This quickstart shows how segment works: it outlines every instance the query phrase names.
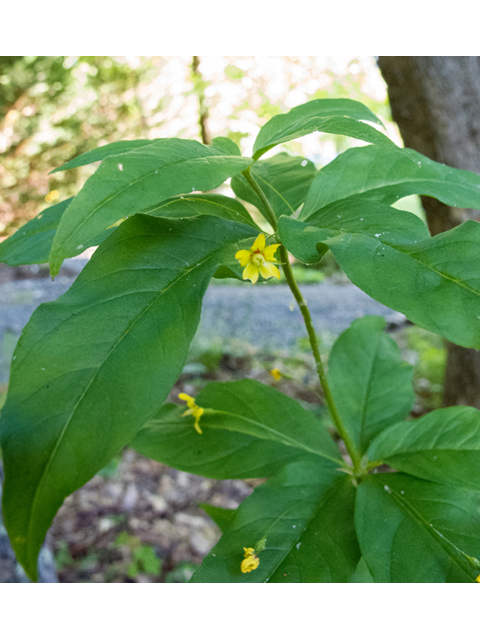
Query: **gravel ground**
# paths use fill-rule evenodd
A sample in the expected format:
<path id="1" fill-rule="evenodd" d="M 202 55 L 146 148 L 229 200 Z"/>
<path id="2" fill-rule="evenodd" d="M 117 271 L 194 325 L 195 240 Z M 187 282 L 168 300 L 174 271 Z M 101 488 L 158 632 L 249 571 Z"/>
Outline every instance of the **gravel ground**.
<path id="1" fill-rule="evenodd" d="M 302 317 L 287 285 L 255 285 L 235 286 L 215 284 L 210 286 L 205 295 L 201 320 L 196 339 L 204 341 L 214 340 L 220 336 L 225 339 L 235 339 L 264 349 L 295 348 L 298 340 L 306 335 Z M 23 279 L 12 279 L 18 271 L 1 265 L 0 278 L 0 385 L 8 383 L 9 365 L 15 344 L 24 326 L 39 303 L 55 300 L 67 291 L 86 261 L 77 259 L 66 260 L 63 270 L 54 281 L 47 277 L 44 270 L 37 272 L 37 277 L 24 277 L 34 274 L 38 266 L 23 268 Z M 301 290 L 309 305 L 316 330 L 336 335 L 348 327 L 354 319 L 368 314 L 383 315 L 391 325 L 403 325 L 405 317 L 375 301 L 351 283 L 340 285 L 328 280 L 320 284 L 302 285 Z"/>

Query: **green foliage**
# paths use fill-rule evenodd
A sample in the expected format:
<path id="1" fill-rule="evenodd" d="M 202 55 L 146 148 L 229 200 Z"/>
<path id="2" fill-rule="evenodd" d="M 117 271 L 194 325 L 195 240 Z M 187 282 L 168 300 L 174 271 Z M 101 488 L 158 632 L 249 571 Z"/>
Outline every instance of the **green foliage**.
<path id="1" fill-rule="evenodd" d="M 230 527 L 234 520 L 236 515 L 236 511 L 232 509 L 226 509 L 207 504 L 200 504 L 199 506 L 203 508 L 205 511 L 214 521 L 221 530 L 223 532 L 227 531 Z"/>
<path id="2" fill-rule="evenodd" d="M 280 238 L 296 257 L 311 260 L 319 244 L 321 254 L 330 248 L 339 264 L 353 283 L 380 302 L 404 314 L 419 325 L 465 347 L 480 348 L 480 300 L 478 250 L 480 239 L 480 227 L 477 222 L 469 220 L 451 230 L 423 240 L 422 222 L 412 214 L 391 209 L 391 215 L 375 233 L 369 219 L 359 219 L 351 225 L 351 218 L 338 220 L 338 226 L 345 224 L 345 229 L 332 230 L 319 225 L 332 226 L 333 220 L 316 221 L 315 227 L 283 216 L 279 222 Z M 362 202 L 359 207 L 352 200 L 352 215 L 357 216 L 369 206 Z M 411 242 L 405 243 L 407 236 Z M 365 220 L 365 229 L 361 228 Z"/>
<path id="3" fill-rule="evenodd" d="M 133 560 L 127 570 L 127 575 L 133 579 L 137 577 L 137 575 L 144 573 L 154 575 L 159 575 L 161 570 L 161 560 L 156 556 L 155 551 L 150 545 L 143 545 L 133 550 Z"/>
<path id="4" fill-rule="evenodd" d="M 355 515 L 355 525 L 363 556 L 375 582 L 473 582 L 479 574 L 477 563 L 471 556 L 480 556 L 480 520 L 477 495 L 398 473 L 394 474 L 368 475 L 359 486 Z"/>
<path id="5" fill-rule="evenodd" d="M 348 478 L 336 469 L 336 465 L 328 461 L 319 463 L 299 462 L 288 465 L 274 477 L 257 488 L 239 507 L 233 522 L 193 576 L 193 582 L 348 582 L 356 567 L 360 556 L 353 527 L 354 488 Z M 246 575 L 240 569 L 244 548 L 257 548 L 265 546 L 259 553 L 261 560 L 259 568 Z"/>
<path id="6" fill-rule="evenodd" d="M 407 351 L 412 359 L 414 368 L 414 386 L 418 401 L 428 409 L 435 409 L 441 406 L 447 356 L 446 342 L 438 335 L 414 325 L 406 328 L 405 333 Z"/>
<path id="7" fill-rule="evenodd" d="M 72 201 L 72 197 L 62 202 L 47 208 L 26 224 L 15 234 L 0 244 L 0 261 L 11 266 L 27 264 L 40 264 L 48 262 L 52 244 L 61 218 Z"/>
<path id="8" fill-rule="evenodd" d="M 77 254 L 92 245 L 92 241 L 102 232 L 116 223 L 124 217 L 181 193 L 212 189 L 223 183 L 227 177 L 234 175 L 247 167 L 252 161 L 235 156 L 227 156 L 222 149 L 186 140 L 168 139 L 154 142 L 126 153 L 105 158 L 97 172 L 87 181 L 84 187 L 68 208 L 68 213 L 61 219 L 54 239 L 50 256 L 51 272 L 53 276 L 57 274 L 64 259 Z"/>
<path id="9" fill-rule="evenodd" d="M 293 157 L 281 152 L 272 158 L 257 162 L 252 169 L 252 175 L 259 184 L 270 202 L 277 216 L 284 215 L 292 215 L 304 201 L 314 178 L 317 172 L 314 164 L 303 157 Z M 232 177 L 231 187 L 238 197 L 254 205 L 267 218 L 266 207 L 242 174 Z"/>
<path id="10" fill-rule="evenodd" d="M 69 163 L 69 167 L 100 160 L 100 167 L 71 202 L 53 206 L 8 241 L 0 259 L 15 265 L 49 257 L 52 273 L 57 273 L 63 259 L 98 241 L 101 246 L 68 292 L 57 301 L 39 306 L 15 348 L 8 397 L 1 414 L 0 437 L 5 469 L 4 514 L 14 550 L 30 577 L 35 580 L 37 556 L 47 530 L 64 498 L 99 472 L 128 444 L 147 456 L 186 471 L 214 478 L 266 478 L 237 509 L 230 511 L 203 505 L 224 533 L 192 578 L 193 582 L 471 582 L 480 581 L 479 493 L 480 489 L 480 411 L 465 407 L 436 410 L 416 420 L 408 419 L 413 400 L 412 367 L 402 361 L 397 344 L 384 333 L 385 320 L 374 317 L 359 318 L 333 344 L 327 374 L 306 302 L 297 286 L 287 249 L 302 263 L 318 262 L 329 250 L 350 279 L 372 297 L 404 313 L 412 321 L 464 346 L 480 347 L 480 225 L 472 220 L 432 239 L 420 217 L 390 206 L 407 194 L 429 194 L 455 206 L 476 207 L 479 178 L 468 172 L 454 171 L 399 148 L 366 122 L 379 123 L 370 110 L 353 100 L 314 100 L 283 115 L 274 115 L 259 132 L 252 159 L 241 157 L 232 141 L 222 138 L 207 146 L 194 141 L 175 139 L 107 146 Z M 195 398 L 180 394 L 186 405 L 163 404 L 183 369 L 200 316 L 203 295 L 212 277 L 243 279 L 239 256 L 264 279 L 266 263 L 278 262 L 303 316 L 330 421 L 270 386 L 249 379 L 208 384 Z M 301 158 L 282 155 L 258 161 L 270 148 L 316 130 L 359 138 L 375 145 L 348 152 L 320 171 Z M 131 548 L 129 575 L 160 574 L 161 564 L 153 548 L 126 538 L 117 541 Z M 256 207 L 273 229 L 265 239 L 243 205 L 235 199 L 216 194 L 191 194 L 192 190 L 209 191 L 231 177 L 235 194 Z M 182 581 L 192 567 L 177 575 L 172 572 L 171 581 Z"/>
<path id="11" fill-rule="evenodd" d="M 480 208 L 480 176 L 470 172 L 454 169 L 433 161 L 419 153 L 409 149 L 404 151 L 371 145 L 346 151 L 329 164 L 316 176 L 302 210 L 301 219 L 308 219 L 317 211 L 334 202 L 353 196 L 361 195 L 366 198 L 392 205 L 399 199 L 412 194 L 420 194 L 434 197 L 451 206 Z"/>
<path id="12" fill-rule="evenodd" d="M 208 384 L 197 396 L 197 403 L 206 410 L 201 421 L 202 434 L 196 434 L 193 428 L 193 420 L 182 418 L 182 409 L 173 405 L 164 405 L 158 414 L 139 431 L 131 444 L 138 452 L 160 462 L 185 471 L 214 478 L 260 478 L 269 476 L 287 463 L 297 459 L 324 457 L 342 464 L 337 451 L 325 428 L 310 413 L 289 397 L 272 388 L 251 380 Z"/>
<path id="13" fill-rule="evenodd" d="M 256 139 L 253 150 L 253 158 L 257 160 L 270 149 L 277 145 L 313 132 L 318 131 L 348 136 L 376 144 L 395 147 L 393 143 L 385 136 L 372 127 L 364 124 L 362 120 L 381 124 L 380 120 L 366 107 L 358 102 L 346 99 L 328 100 L 312 101 L 294 108 L 287 114 L 282 114 L 272 117 L 262 128 Z"/>
<path id="14" fill-rule="evenodd" d="M 412 367 L 402 361 L 400 351 L 396 343 L 383 332 L 386 323 L 384 319 L 376 316 L 368 316 L 354 321 L 335 343 L 330 355 L 328 377 L 334 400 L 338 407 L 340 415 L 345 426 L 362 454 L 371 440 L 388 426 L 406 417 L 410 412 L 414 399 L 412 384 Z"/>

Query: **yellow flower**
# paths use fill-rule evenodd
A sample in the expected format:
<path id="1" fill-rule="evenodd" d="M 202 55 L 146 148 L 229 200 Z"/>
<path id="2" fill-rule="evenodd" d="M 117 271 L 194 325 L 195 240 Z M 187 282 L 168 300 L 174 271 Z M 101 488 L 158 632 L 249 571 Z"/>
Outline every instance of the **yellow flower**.
<path id="1" fill-rule="evenodd" d="M 275 368 L 271 370 L 270 373 L 273 377 L 277 381 L 281 379 L 282 375 L 279 369 L 277 368 Z"/>
<path id="2" fill-rule="evenodd" d="M 260 560 L 255 554 L 255 549 L 251 548 L 244 548 L 244 559 L 241 564 L 241 573 L 248 573 L 258 568 Z"/>
<path id="3" fill-rule="evenodd" d="M 277 249 L 280 245 L 276 244 L 265 247 L 265 235 L 260 233 L 249 250 L 240 250 L 235 254 L 235 258 L 239 261 L 241 266 L 245 268 L 242 275 L 244 280 L 250 280 L 254 284 L 257 282 L 259 273 L 266 279 L 273 277 L 280 279 L 280 273 L 277 267 L 271 264 L 275 262 L 274 255 Z"/>
<path id="4" fill-rule="evenodd" d="M 480 574 L 475 580 L 475 581 L 480 583 Z"/>
<path id="5" fill-rule="evenodd" d="M 182 417 L 189 415 L 193 415 L 195 419 L 194 426 L 195 430 L 200 434 L 203 433 L 199 425 L 199 421 L 204 412 L 204 408 L 199 407 L 195 402 L 194 398 L 185 393 L 181 393 L 177 396 L 183 401 L 187 402 L 188 410 L 183 413 Z"/>
<path id="6" fill-rule="evenodd" d="M 53 202 L 54 200 L 58 199 L 59 195 L 59 192 L 56 190 L 51 190 L 45 197 L 45 199 L 47 203 Z"/>

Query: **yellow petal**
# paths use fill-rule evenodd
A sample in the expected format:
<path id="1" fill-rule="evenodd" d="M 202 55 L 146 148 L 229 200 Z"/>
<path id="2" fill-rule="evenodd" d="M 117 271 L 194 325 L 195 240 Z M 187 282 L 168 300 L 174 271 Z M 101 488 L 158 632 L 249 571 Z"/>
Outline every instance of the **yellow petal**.
<path id="1" fill-rule="evenodd" d="M 263 278 L 267 279 L 271 277 L 276 277 L 274 278 L 280 279 L 280 273 L 277 267 L 270 263 L 264 263 L 266 264 L 260 266 L 259 268 L 260 274 L 261 274 Z"/>
<path id="2" fill-rule="evenodd" d="M 261 251 L 264 249 L 265 245 L 265 235 L 263 234 L 259 234 L 252 246 L 250 251 L 252 252 L 257 251 Z"/>
<path id="3" fill-rule="evenodd" d="M 270 245 L 265 248 L 263 252 L 265 259 L 266 260 L 270 262 L 274 261 L 274 255 L 277 249 L 280 245 L 281 244 L 273 244 L 275 245 Z"/>
<path id="4" fill-rule="evenodd" d="M 257 282 L 259 273 L 259 268 L 253 264 L 249 263 L 245 268 L 242 275 L 243 279 L 245 280 L 249 279 L 254 284 Z"/>
<path id="5" fill-rule="evenodd" d="M 241 266 L 244 267 L 247 265 L 250 259 L 251 252 L 246 250 L 240 250 L 235 254 L 235 258 L 239 261 Z"/>
<path id="6" fill-rule="evenodd" d="M 241 564 L 241 572 L 244 573 L 248 573 L 258 568 L 260 562 L 258 557 L 254 555 L 250 555 L 243 560 Z"/>
<path id="7" fill-rule="evenodd" d="M 203 432 L 199 425 L 199 420 L 197 419 L 195 419 L 194 427 L 198 434 L 199 433 L 201 436 L 203 433 Z"/>
<path id="8" fill-rule="evenodd" d="M 193 401 L 194 403 L 195 399 L 194 398 L 185 393 L 180 393 L 179 395 L 178 393 L 178 398 L 184 401 L 188 402 L 189 401 Z"/>

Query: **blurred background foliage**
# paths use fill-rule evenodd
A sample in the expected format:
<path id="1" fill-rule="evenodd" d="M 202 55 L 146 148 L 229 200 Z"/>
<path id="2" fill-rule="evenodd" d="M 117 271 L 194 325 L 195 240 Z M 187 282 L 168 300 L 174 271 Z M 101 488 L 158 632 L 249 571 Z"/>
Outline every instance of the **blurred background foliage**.
<path id="1" fill-rule="evenodd" d="M 220 56 L 190 57 L 54 56 L 11 56 L 0 59 L 0 236 L 8 236 L 47 205 L 76 194 L 95 167 L 90 166 L 48 176 L 51 170 L 78 155 L 107 143 L 124 139 L 169 137 L 173 136 L 205 140 L 205 136 L 227 136 L 239 144 L 243 153 L 249 154 L 258 130 L 270 117 L 311 99 L 346 97 L 362 101 L 383 119 L 390 135 L 399 143 L 400 138 L 391 120 L 385 85 L 373 57 L 236 57 Z M 360 143 L 340 137 L 314 134 L 284 145 L 292 153 L 305 155 L 320 167 L 349 146 Z M 202 114 L 207 120 L 205 132 L 198 122 Z"/>

